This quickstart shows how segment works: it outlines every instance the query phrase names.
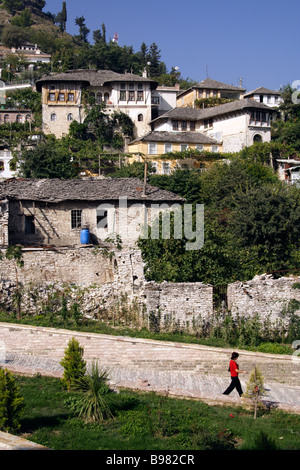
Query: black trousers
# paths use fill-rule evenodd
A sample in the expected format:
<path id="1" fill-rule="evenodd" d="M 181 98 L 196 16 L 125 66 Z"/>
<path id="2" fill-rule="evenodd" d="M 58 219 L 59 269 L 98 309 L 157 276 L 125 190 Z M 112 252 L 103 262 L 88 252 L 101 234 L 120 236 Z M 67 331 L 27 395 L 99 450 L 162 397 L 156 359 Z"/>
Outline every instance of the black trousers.
<path id="1" fill-rule="evenodd" d="M 236 389 L 240 397 L 243 393 L 243 392 L 240 381 L 238 377 L 231 377 L 231 382 L 229 386 L 223 393 L 223 394 L 228 395 L 236 388 Z"/>

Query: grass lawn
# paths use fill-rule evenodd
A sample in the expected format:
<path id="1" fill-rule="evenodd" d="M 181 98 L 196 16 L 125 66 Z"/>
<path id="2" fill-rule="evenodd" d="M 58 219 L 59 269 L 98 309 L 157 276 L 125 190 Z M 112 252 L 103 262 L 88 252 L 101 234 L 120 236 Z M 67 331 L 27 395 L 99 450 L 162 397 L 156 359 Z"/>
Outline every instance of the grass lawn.
<path id="1" fill-rule="evenodd" d="M 253 413 L 240 407 L 210 406 L 199 401 L 178 399 L 162 396 L 150 392 L 142 393 L 122 390 L 118 393 L 111 393 L 107 395 L 114 417 L 102 423 L 85 423 L 65 405 L 75 400 L 78 392 L 67 392 L 62 389 L 60 380 L 41 376 L 30 377 L 16 376 L 17 383 L 25 402 L 25 407 L 21 420 L 20 434 L 26 438 L 55 450 L 186 450 L 231 450 L 235 449 L 254 450 L 261 449 L 300 450 L 300 416 L 286 413 L 279 410 L 264 411 L 254 420 Z"/>

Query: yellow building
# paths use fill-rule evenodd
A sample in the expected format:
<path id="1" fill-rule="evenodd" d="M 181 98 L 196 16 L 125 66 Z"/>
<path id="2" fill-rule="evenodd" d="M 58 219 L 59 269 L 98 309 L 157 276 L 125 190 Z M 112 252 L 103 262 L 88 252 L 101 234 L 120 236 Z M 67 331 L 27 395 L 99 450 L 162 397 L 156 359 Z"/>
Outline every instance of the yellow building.
<path id="1" fill-rule="evenodd" d="M 222 144 L 211 138 L 199 132 L 174 132 L 154 131 L 132 142 L 128 147 L 129 153 L 134 154 L 128 159 L 128 163 L 132 163 L 135 161 L 142 161 L 146 158 L 153 168 L 155 173 L 168 175 L 177 168 L 185 169 L 200 168 L 204 166 L 203 158 L 198 157 L 199 152 L 214 152 L 218 159 L 218 153 L 222 151 Z M 186 152 L 183 158 L 176 158 L 176 152 Z M 189 155 L 192 149 L 195 150 L 196 156 Z"/>
<path id="2" fill-rule="evenodd" d="M 191 87 L 188 89 L 181 92 L 177 95 L 177 107 L 195 107 L 195 100 L 206 98 L 217 98 L 224 99 L 237 100 L 242 99 L 243 94 L 246 90 L 242 89 L 242 88 L 224 84 L 215 80 L 208 78 Z"/>

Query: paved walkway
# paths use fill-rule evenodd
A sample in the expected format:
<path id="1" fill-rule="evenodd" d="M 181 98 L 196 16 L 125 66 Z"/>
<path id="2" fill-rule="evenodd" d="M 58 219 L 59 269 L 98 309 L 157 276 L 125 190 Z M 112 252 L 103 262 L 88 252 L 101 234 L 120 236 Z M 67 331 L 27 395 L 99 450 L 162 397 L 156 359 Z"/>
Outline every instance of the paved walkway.
<path id="1" fill-rule="evenodd" d="M 111 384 L 117 387 L 163 392 L 182 397 L 199 398 L 209 403 L 241 403 L 235 390 L 229 397 L 221 394 L 229 384 L 228 363 L 232 350 L 189 344 L 167 342 L 115 336 L 73 332 L 69 331 L 1 323 L 0 328 L 0 365 L 18 373 L 31 374 L 39 373 L 61 378 L 63 370 L 59 363 L 63 356 L 69 340 L 74 336 L 84 348 L 84 357 L 88 363 L 96 360 L 104 367 L 109 369 Z M 264 374 L 264 383 L 267 393 L 264 399 L 269 404 L 285 410 L 300 413 L 300 360 L 294 356 L 272 355 L 239 350 L 240 355 L 239 360 L 240 368 L 250 373 L 255 363 Z M 241 381 L 244 388 L 249 375 L 241 375 Z"/>

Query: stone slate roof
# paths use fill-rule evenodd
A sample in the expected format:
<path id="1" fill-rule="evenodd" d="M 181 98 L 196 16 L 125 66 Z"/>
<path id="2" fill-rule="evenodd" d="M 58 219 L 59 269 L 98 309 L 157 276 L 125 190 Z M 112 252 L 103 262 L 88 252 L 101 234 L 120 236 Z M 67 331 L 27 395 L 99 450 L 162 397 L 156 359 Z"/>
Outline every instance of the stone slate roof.
<path id="1" fill-rule="evenodd" d="M 248 96 L 255 94 L 273 94 L 280 96 L 281 94 L 282 93 L 278 91 L 274 91 L 263 87 L 260 87 L 248 92 L 244 94 L 245 97 Z"/>
<path id="2" fill-rule="evenodd" d="M 231 114 L 240 111 L 254 109 L 259 109 L 263 111 L 277 112 L 265 104 L 249 99 L 240 99 L 242 100 L 237 100 L 227 103 L 209 108 L 200 109 L 196 108 L 191 108 L 185 107 L 175 108 L 160 116 L 152 121 L 153 122 L 160 120 L 174 119 L 175 120 L 193 120 L 197 121 L 206 119 L 227 114 Z"/>
<path id="3" fill-rule="evenodd" d="M 41 88 L 43 84 L 51 82 L 80 82 L 86 86 L 96 87 L 103 86 L 106 84 L 118 81 L 119 82 L 144 82 L 151 83 L 155 87 L 158 85 L 155 81 L 148 78 L 129 73 L 122 74 L 118 73 L 108 70 L 83 70 L 76 70 L 63 73 L 52 76 L 47 76 L 43 77 L 36 82 L 37 91 L 41 91 Z"/>
<path id="4" fill-rule="evenodd" d="M 163 190 L 147 184 L 145 197 L 142 195 L 143 191 L 143 182 L 137 178 L 98 178 L 65 180 L 57 179 L 28 179 L 14 178 L 0 182 L 0 199 L 6 199 L 38 201 L 57 203 L 65 201 L 110 201 L 119 200 L 120 197 L 127 197 L 128 201 L 147 201 L 164 202 L 171 201 L 184 202 L 183 198 L 169 191 Z"/>
<path id="5" fill-rule="evenodd" d="M 203 80 L 190 88 L 187 90 L 182 91 L 179 96 L 180 96 L 188 91 L 192 89 L 211 89 L 227 91 L 238 91 L 243 92 L 247 90 L 232 85 L 228 85 L 218 81 L 208 78 L 204 80 Z"/>
<path id="6" fill-rule="evenodd" d="M 167 142 L 172 143 L 193 144 L 219 144 L 216 140 L 207 136 L 202 133 L 196 131 L 188 132 L 174 132 L 158 131 L 154 131 L 140 138 L 133 142 L 141 141 L 152 142 Z"/>

